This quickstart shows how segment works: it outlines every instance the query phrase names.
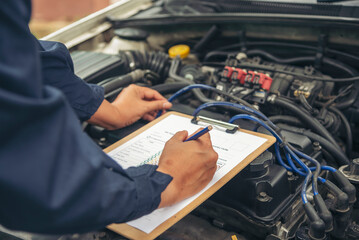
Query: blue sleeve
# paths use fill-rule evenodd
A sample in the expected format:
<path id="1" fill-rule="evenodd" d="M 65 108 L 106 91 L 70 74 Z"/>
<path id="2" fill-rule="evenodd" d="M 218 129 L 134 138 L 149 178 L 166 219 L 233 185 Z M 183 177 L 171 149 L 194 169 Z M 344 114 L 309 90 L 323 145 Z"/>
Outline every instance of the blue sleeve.
<path id="1" fill-rule="evenodd" d="M 52 86 L 62 91 L 75 111 L 77 115 L 82 121 L 87 120 L 95 113 L 104 99 L 104 90 L 102 87 L 92 84 L 88 84 L 74 74 L 74 69 L 72 60 L 68 50 L 67 49 L 64 44 L 58 42 L 42 41 L 38 41 L 41 63 L 44 84 Z"/>
<path id="2" fill-rule="evenodd" d="M 88 231 L 101 228 L 113 222 L 123 222 L 139 217 L 152 211 L 158 207 L 161 193 L 167 186 L 172 178 L 168 175 L 156 171 L 156 166 L 144 165 L 146 166 L 124 170 L 109 157 L 82 131 L 77 117 L 63 93 L 54 87 L 45 84 L 42 75 L 41 62 L 36 43 L 27 26 L 31 11 L 30 0 L 13 0 L 11 1 L 0 1 L 0 117 L 0 224 L 11 229 L 42 233 L 57 234 Z"/>

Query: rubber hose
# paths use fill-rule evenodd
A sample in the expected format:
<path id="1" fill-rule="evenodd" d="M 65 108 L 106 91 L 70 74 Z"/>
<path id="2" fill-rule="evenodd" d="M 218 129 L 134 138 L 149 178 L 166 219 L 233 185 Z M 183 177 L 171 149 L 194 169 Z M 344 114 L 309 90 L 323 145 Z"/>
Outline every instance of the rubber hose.
<path id="1" fill-rule="evenodd" d="M 144 77 L 144 71 L 139 69 L 132 72 L 122 76 L 120 76 L 116 78 L 111 80 L 110 82 L 103 84 L 105 94 L 106 94 L 115 90 L 121 87 L 123 87 L 136 82 L 140 80 Z"/>
<path id="2" fill-rule="evenodd" d="M 223 57 L 227 57 L 229 53 L 230 54 L 232 53 L 234 54 L 238 52 L 234 52 L 218 51 L 212 51 L 208 53 L 207 53 L 204 58 L 203 61 L 204 62 L 208 61 L 211 58 L 215 56 Z"/>
<path id="3" fill-rule="evenodd" d="M 284 64 L 302 63 L 309 62 L 314 62 L 316 58 L 314 57 L 316 56 L 306 56 L 302 57 L 290 58 L 285 59 L 279 58 L 263 50 L 255 49 L 254 50 L 250 50 L 246 52 L 247 57 L 248 56 L 259 55 L 277 63 Z M 357 76 L 356 70 L 349 66 L 338 61 L 325 57 L 323 59 L 323 63 L 324 63 L 332 67 L 334 67 L 344 72 L 353 77 Z M 215 56 L 220 57 L 227 57 L 229 53 L 230 54 L 236 54 L 239 52 L 214 51 L 207 53 L 203 60 L 205 62 L 209 60 L 211 58 Z"/>
<path id="4" fill-rule="evenodd" d="M 97 85 L 102 86 L 105 84 L 110 82 L 115 79 L 119 77 L 120 76 L 116 76 L 112 77 L 105 79 L 100 82 L 97 83 Z"/>
<path id="5" fill-rule="evenodd" d="M 329 111 L 330 111 L 338 115 L 341 119 L 345 129 L 346 137 L 346 152 L 349 157 L 351 157 L 352 146 L 353 142 L 353 137 L 351 127 L 349 122 L 342 112 L 336 108 L 334 107 L 329 107 Z"/>
<path id="6" fill-rule="evenodd" d="M 282 122 L 291 124 L 297 126 L 301 126 L 303 125 L 302 122 L 295 117 L 291 116 L 283 115 L 275 115 L 268 118 L 274 123 L 274 124 Z"/>
<path id="7" fill-rule="evenodd" d="M 181 62 L 180 58 L 176 56 L 172 61 L 169 71 L 169 77 L 173 79 L 178 82 L 193 84 L 193 81 L 191 81 L 181 76 L 177 75 L 177 71 Z M 253 106 L 244 100 L 233 95 L 214 88 L 212 91 L 216 92 L 232 99 L 235 101 L 239 102 L 239 103 L 248 107 L 253 108 Z M 214 101 L 204 96 L 204 95 L 200 89 L 193 89 L 194 94 L 200 101 L 205 102 L 209 102 Z"/>
<path id="8" fill-rule="evenodd" d="M 303 134 L 313 140 L 318 142 L 330 153 L 334 156 L 339 165 L 347 165 L 349 164 L 349 160 L 345 154 L 340 150 L 339 150 L 330 142 L 321 136 L 309 131 L 305 131 Z"/>
<path id="9" fill-rule="evenodd" d="M 312 140 L 320 143 L 334 158 L 336 162 L 340 165 L 345 165 L 349 164 L 349 160 L 345 154 L 340 150 L 335 147 L 332 143 L 321 136 L 312 132 L 311 131 L 297 128 L 294 128 L 289 126 L 281 125 L 280 128 L 281 129 L 301 134 L 306 136 Z"/>
<path id="10" fill-rule="evenodd" d="M 327 64 L 342 70 L 342 71 L 346 72 L 352 77 L 357 76 L 359 75 L 357 71 L 355 69 L 348 65 L 338 61 L 330 58 L 324 57 L 323 59 L 323 63 Z"/>
<path id="11" fill-rule="evenodd" d="M 220 32 L 220 29 L 215 25 L 213 25 L 209 30 L 203 37 L 193 48 L 194 52 L 198 53 L 202 51 L 205 46 L 212 40 L 213 40 L 216 35 Z"/>
<path id="12" fill-rule="evenodd" d="M 169 77 L 175 80 L 175 81 L 184 83 L 193 84 L 194 82 L 183 77 L 178 75 L 177 73 L 178 69 L 181 64 L 181 60 L 179 57 L 175 57 L 177 58 L 174 58 L 171 64 L 169 71 Z M 194 89 L 192 90 L 196 98 L 200 101 L 204 103 L 209 102 L 214 100 L 209 99 L 204 95 L 200 89 Z"/>
<path id="13" fill-rule="evenodd" d="M 215 100 L 207 98 L 203 93 L 201 90 L 202 89 L 194 89 L 192 90 L 195 96 L 200 102 L 204 103 L 211 102 L 215 101 Z"/>
<path id="14" fill-rule="evenodd" d="M 106 94 L 105 95 L 105 99 L 111 98 L 115 96 L 116 95 L 117 96 L 123 89 L 124 88 L 119 88 L 115 90 Z"/>
<path id="15" fill-rule="evenodd" d="M 119 88 L 130 84 L 132 81 L 133 80 L 131 75 L 130 74 L 126 74 L 126 75 L 118 77 L 114 79 L 110 82 L 107 83 L 103 85 L 104 89 L 104 93 L 106 94 L 115 90 Z"/>
<path id="16" fill-rule="evenodd" d="M 147 51 L 143 53 L 139 51 L 134 50 L 131 50 L 127 51 L 121 51 L 119 54 L 122 59 L 127 62 L 127 71 L 129 71 L 137 69 L 145 69 L 150 70 L 156 73 L 162 77 L 164 79 L 167 77 L 169 69 L 170 59 L 168 55 L 168 54 L 161 52 L 147 52 Z"/>
<path id="17" fill-rule="evenodd" d="M 314 111 L 314 110 L 310 104 L 309 104 L 307 100 L 303 94 L 300 94 L 299 97 L 299 99 L 304 109 L 310 113 L 313 113 Z"/>
<path id="18" fill-rule="evenodd" d="M 274 104 L 283 108 L 287 109 L 292 112 L 296 114 L 300 119 L 304 121 L 307 125 L 309 127 L 322 136 L 327 139 L 331 142 L 339 149 L 340 149 L 339 145 L 337 144 L 335 140 L 327 130 L 324 126 L 322 126 L 318 120 L 314 118 L 310 115 L 303 111 L 299 108 L 292 102 L 288 100 L 281 97 L 277 97 L 271 102 Z"/>
<path id="19" fill-rule="evenodd" d="M 353 105 L 355 101 L 356 101 L 359 94 L 359 83 L 357 80 L 354 84 L 354 88 L 351 92 L 347 100 L 337 103 L 335 103 L 335 107 L 341 110 L 344 109 L 348 108 Z"/>
<path id="20" fill-rule="evenodd" d="M 189 83 L 181 82 L 177 82 L 179 83 L 169 83 L 171 84 L 166 83 L 157 85 L 151 87 L 151 89 L 153 89 L 157 91 L 163 95 L 166 94 L 172 93 L 177 91 L 189 85 Z"/>
<path id="21" fill-rule="evenodd" d="M 247 56 L 256 55 L 260 55 L 278 63 L 287 64 L 299 63 L 304 62 L 314 62 L 316 58 L 315 56 L 306 56 L 302 57 L 290 58 L 285 59 L 279 58 L 263 50 L 250 50 L 246 52 Z M 324 63 L 331 66 L 341 70 L 346 73 L 352 77 L 356 76 L 357 74 L 356 70 L 347 65 L 326 57 L 323 58 L 323 63 Z"/>
<path id="22" fill-rule="evenodd" d="M 247 47 L 248 46 L 274 46 L 285 47 L 300 48 L 304 49 L 311 50 L 315 53 L 317 51 L 317 47 L 313 46 L 291 43 L 273 42 L 269 41 L 265 41 L 263 42 L 246 42 Z M 326 47 L 326 51 L 329 53 L 348 58 L 350 58 L 355 61 L 359 61 L 359 57 L 343 52 L 327 48 Z M 242 47 L 243 45 L 242 43 L 238 43 L 236 44 L 228 45 L 224 47 L 218 48 L 219 51 L 228 50 L 239 47 Z"/>
<path id="23" fill-rule="evenodd" d="M 323 155 L 327 162 L 337 163 L 336 162 L 336 161 L 333 155 L 328 152 L 325 148 L 322 148 L 321 150 L 323 154 Z"/>
<path id="24" fill-rule="evenodd" d="M 340 102 L 339 103 L 335 103 L 335 107 L 341 110 L 346 109 L 353 105 L 357 98 L 359 91 L 355 89 L 351 92 L 351 93 L 346 101 Z"/>
<path id="25" fill-rule="evenodd" d="M 285 70 L 280 70 L 279 69 L 275 70 L 275 71 L 279 73 L 283 73 L 291 75 L 296 76 L 310 80 L 315 80 L 327 82 L 336 82 L 347 83 L 355 81 L 359 81 L 359 76 L 352 77 L 348 78 L 333 78 L 329 79 L 329 78 L 324 79 L 323 77 L 311 76 L 310 76 L 303 74 L 298 73 Z M 273 69 L 270 67 L 263 65 L 254 64 L 248 63 L 241 63 L 240 62 L 239 67 L 244 68 L 251 68 L 264 70 L 269 71 L 273 71 Z M 225 66 L 225 64 L 224 63 L 216 62 L 210 63 L 212 62 L 206 62 L 202 64 L 204 65 L 215 66 Z"/>

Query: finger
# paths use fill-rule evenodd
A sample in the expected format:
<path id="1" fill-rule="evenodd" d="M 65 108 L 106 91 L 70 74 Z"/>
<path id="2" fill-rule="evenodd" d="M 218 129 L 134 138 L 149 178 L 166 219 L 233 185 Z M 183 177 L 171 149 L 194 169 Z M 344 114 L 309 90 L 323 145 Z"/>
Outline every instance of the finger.
<path id="1" fill-rule="evenodd" d="M 198 140 L 199 140 L 207 145 L 213 146 L 212 145 L 212 144 L 210 136 L 210 132 L 208 132 L 204 134 L 197 139 Z"/>
<path id="2" fill-rule="evenodd" d="M 144 115 L 156 116 L 158 111 L 150 111 L 151 112 L 148 112 Z"/>
<path id="3" fill-rule="evenodd" d="M 188 132 L 185 130 L 181 131 L 180 131 L 175 134 L 171 139 L 174 139 L 172 140 L 183 142 L 186 138 L 187 140 Z"/>
<path id="4" fill-rule="evenodd" d="M 162 109 L 160 110 L 166 110 L 171 108 L 172 107 L 172 103 L 167 101 L 167 99 L 162 105 Z"/>
<path id="5" fill-rule="evenodd" d="M 141 87 L 140 91 L 141 89 L 143 99 L 148 100 L 166 100 L 166 98 L 160 94 L 160 93 L 155 90 L 148 88 L 144 87 Z"/>
<path id="6" fill-rule="evenodd" d="M 153 121 L 155 118 L 156 117 L 149 114 L 145 114 L 142 118 L 144 120 L 149 121 Z"/>
<path id="7" fill-rule="evenodd" d="M 165 114 L 167 111 L 163 109 L 161 111 L 160 109 L 161 113 L 160 111 L 160 116 Z M 156 111 L 156 117 L 157 115 L 159 111 L 158 111 Z M 173 105 L 169 105 L 171 106 Z M 166 106 L 167 106 L 167 105 L 166 104 Z M 170 108 L 171 108 L 172 107 L 170 107 Z"/>
<path id="8" fill-rule="evenodd" d="M 145 103 L 147 107 L 147 113 L 152 111 L 156 111 L 166 109 L 168 109 L 172 107 L 172 104 L 166 100 L 153 100 L 155 101 L 150 101 Z"/>
<path id="9" fill-rule="evenodd" d="M 150 114 L 150 115 L 155 117 L 157 115 L 158 111 L 154 111 L 147 113 Z"/>
<path id="10" fill-rule="evenodd" d="M 155 119 L 157 115 L 157 112 L 156 111 L 152 111 L 152 112 L 147 113 L 142 117 L 144 120 L 151 121 Z"/>

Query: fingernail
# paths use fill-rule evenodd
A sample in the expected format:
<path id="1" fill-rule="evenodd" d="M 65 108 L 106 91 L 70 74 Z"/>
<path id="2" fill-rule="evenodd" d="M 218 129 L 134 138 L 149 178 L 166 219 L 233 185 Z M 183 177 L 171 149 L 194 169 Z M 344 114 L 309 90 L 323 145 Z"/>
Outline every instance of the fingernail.
<path id="1" fill-rule="evenodd" d="M 163 108 L 165 109 L 170 108 L 172 104 L 170 102 L 166 102 L 164 103 L 163 104 Z"/>

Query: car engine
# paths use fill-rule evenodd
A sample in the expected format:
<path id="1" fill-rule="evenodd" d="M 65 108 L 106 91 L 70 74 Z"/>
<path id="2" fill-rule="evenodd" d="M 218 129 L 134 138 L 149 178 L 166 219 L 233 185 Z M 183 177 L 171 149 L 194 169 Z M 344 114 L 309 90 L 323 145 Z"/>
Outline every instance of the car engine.
<path id="1" fill-rule="evenodd" d="M 167 98 L 183 88 L 188 90 L 173 100 L 173 110 L 191 115 L 203 104 L 199 115 L 225 122 L 231 121 L 244 129 L 270 134 L 268 126 L 282 139 L 257 158 L 220 190 L 186 217 L 164 233 L 157 239 L 359 239 L 358 215 L 359 159 L 359 139 L 355 137 L 359 130 L 359 41 L 358 34 L 334 25 L 332 29 L 320 24 L 313 29 L 307 24 L 291 24 L 284 26 L 280 23 L 235 23 L 230 21 L 217 23 L 208 22 L 190 23 L 146 22 L 138 20 L 146 13 L 142 11 L 136 19 L 107 19 L 113 26 L 95 42 L 71 48 L 76 74 L 88 82 L 104 86 L 106 99 L 113 101 L 123 88 L 131 84 L 137 84 L 155 89 Z M 140 121 L 121 130 L 109 131 L 97 126 L 84 124 L 84 129 L 99 146 L 105 148 L 144 125 L 145 121 Z M 285 146 L 295 150 L 302 163 L 291 161 Z M 265 125 L 253 120 L 253 116 L 259 118 L 253 111 L 267 117 L 260 119 Z M 304 171 L 306 167 L 313 169 L 313 178 L 309 179 Z M 307 198 L 310 207 L 303 207 L 303 193 Z M 107 232 L 107 239 L 119 239 Z"/>

